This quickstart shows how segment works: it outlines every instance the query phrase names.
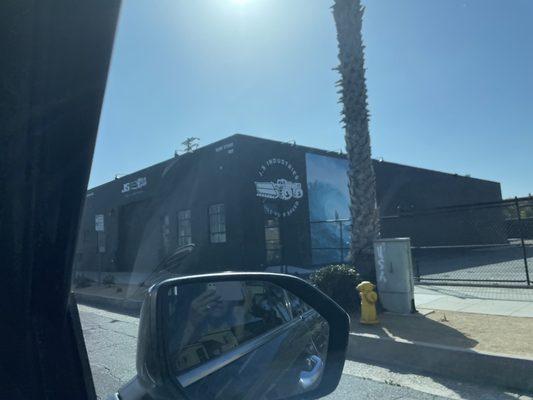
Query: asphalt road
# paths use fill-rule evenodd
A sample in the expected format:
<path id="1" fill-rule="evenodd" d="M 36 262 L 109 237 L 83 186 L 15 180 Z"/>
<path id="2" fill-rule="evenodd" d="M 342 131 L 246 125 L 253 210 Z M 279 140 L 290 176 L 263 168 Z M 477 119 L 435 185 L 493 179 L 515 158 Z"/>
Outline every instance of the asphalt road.
<path id="1" fill-rule="evenodd" d="M 514 399 L 531 400 L 531 397 L 507 393 L 497 389 L 486 388 L 438 378 L 423 376 L 406 370 L 392 369 L 382 366 L 376 366 L 355 362 L 347 361 L 341 381 L 335 392 L 324 398 L 328 400 L 365 399 L 411 399 L 415 400 L 444 399 L 462 399 L 509 400 Z M 97 393 L 99 399 L 105 399 L 135 375 L 135 365 L 138 318 L 80 305 L 79 308 L 83 331 Z"/>
<path id="2" fill-rule="evenodd" d="M 85 341 L 97 394 L 99 399 L 105 399 L 107 395 L 115 392 L 121 386 L 132 378 L 136 372 L 135 366 L 138 324 L 139 318 L 109 312 L 80 305 L 79 310 Z"/>

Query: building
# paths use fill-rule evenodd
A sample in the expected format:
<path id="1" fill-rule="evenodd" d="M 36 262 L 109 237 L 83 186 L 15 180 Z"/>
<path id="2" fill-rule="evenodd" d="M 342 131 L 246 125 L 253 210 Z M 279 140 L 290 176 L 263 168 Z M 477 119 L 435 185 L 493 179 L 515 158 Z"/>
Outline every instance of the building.
<path id="1" fill-rule="evenodd" d="M 192 270 L 198 272 L 234 269 L 260 270 L 270 265 L 292 265 L 305 267 L 339 261 L 347 256 L 349 244 L 349 209 L 347 161 L 343 154 L 237 134 L 227 138 L 88 190 L 82 219 L 75 260 L 76 271 L 149 272 L 177 247 L 192 243 L 196 245 Z M 433 235 L 441 241 L 476 242 L 475 232 L 458 236 L 454 222 L 439 226 L 428 226 L 427 220 L 419 234 L 411 235 L 410 222 L 399 222 L 393 219 L 402 213 L 448 206 L 501 200 L 500 183 L 375 160 L 378 201 L 382 218 L 382 236 L 412 236 L 413 241 L 421 243 Z"/>

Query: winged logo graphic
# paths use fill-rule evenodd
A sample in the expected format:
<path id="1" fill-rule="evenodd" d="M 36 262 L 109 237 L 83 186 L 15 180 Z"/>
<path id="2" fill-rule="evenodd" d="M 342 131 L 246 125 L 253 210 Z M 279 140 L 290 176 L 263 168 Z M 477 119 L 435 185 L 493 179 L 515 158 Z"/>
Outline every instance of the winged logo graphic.
<path id="1" fill-rule="evenodd" d="M 270 199 L 279 199 L 283 200 L 298 199 L 303 197 L 303 191 L 300 183 L 292 182 L 288 181 L 284 179 L 277 179 L 277 182 L 255 182 L 257 195 L 259 197 Z"/>

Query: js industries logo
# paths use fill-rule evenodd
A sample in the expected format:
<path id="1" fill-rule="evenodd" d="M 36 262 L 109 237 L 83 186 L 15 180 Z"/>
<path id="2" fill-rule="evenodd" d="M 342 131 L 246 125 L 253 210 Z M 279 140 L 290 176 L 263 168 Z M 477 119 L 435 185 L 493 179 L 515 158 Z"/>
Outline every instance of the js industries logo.
<path id="1" fill-rule="evenodd" d="M 129 182 L 123 184 L 123 187 L 121 193 L 125 193 L 136 190 L 141 189 L 141 188 L 146 186 L 147 184 L 147 178 L 145 177 L 140 177 L 133 181 Z"/>
<path id="2" fill-rule="evenodd" d="M 286 160 L 279 158 L 271 158 L 261 165 L 259 169 L 258 174 L 261 179 L 254 182 L 256 187 L 256 196 L 263 199 L 264 208 L 266 213 L 278 217 L 288 217 L 297 209 L 303 196 L 303 192 L 299 175 L 291 163 Z"/>

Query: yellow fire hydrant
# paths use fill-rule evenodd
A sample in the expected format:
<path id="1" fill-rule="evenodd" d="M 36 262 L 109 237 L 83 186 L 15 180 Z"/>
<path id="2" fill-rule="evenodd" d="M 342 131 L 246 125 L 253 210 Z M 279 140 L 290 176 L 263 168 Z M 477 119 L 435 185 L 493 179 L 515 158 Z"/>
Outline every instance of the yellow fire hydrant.
<path id="1" fill-rule="evenodd" d="M 355 288 L 359 291 L 359 295 L 361 299 L 361 317 L 360 322 L 363 324 L 375 324 L 379 323 L 377 316 L 375 303 L 376 303 L 378 298 L 377 293 L 374 292 L 375 285 L 368 281 L 363 281 Z"/>

